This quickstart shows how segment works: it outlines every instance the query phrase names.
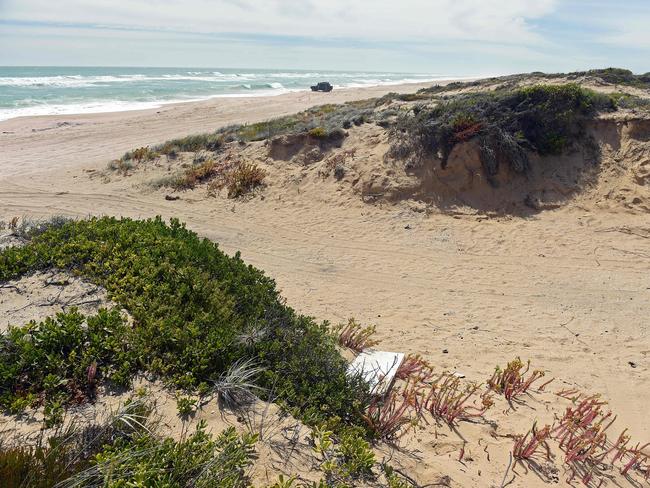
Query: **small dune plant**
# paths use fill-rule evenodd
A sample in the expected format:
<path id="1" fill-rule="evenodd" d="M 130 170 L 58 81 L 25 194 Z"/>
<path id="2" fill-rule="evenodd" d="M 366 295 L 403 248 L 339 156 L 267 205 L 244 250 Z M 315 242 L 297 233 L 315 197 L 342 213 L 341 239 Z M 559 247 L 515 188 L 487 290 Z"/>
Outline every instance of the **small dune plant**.
<path id="1" fill-rule="evenodd" d="M 376 331 L 376 326 L 373 325 L 364 327 L 360 324 L 356 322 L 354 318 L 350 318 L 347 324 L 341 324 L 333 330 L 340 346 L 348 348 L 357 353 L 359 353 L 377 344 L 377 343 L 372 337 Z"/>
<path id="2" fill-rule="evenodd" d="M 219 169 L 217 163 L 210 159 L 193 165 L 184 171 L 182 174 L 172 181 L 172 188 L 179 190 L 187 190 L 194 189 L 199 184 L 207 181 L 214 177 L 218 173 Z"/>
<path id="3" fill-rule="evenodd" d="M 495 392 L 503 395 L 510 403 L 522 395 L 528 392 L 533 384 L 546 375 L 543 370 L 534 370 L 527 376 L 530 369 L 530 360 L 524 365 L 520 358 L 516 359 L 508 363 L 504 370 L 497 366 L 493 375 L 488 381 L 488 387 Z M 539 387 L 538 390 L 547 385 L 549 381 Z"/>
<path id="4" fill-rule="evenodd" d="M 540 429 L 536 428 L 538 424 L 534 423 L 530 431 L 522 436 L 516 436 L 513 448 L 513 456 L 516 461 L 529 461 L 535 459 L 541 453 L 545 454 L 546 460 L 551 460 L 551 455 L 550 448 L 547 442 L 551 436 L 551 427 L 547 425 Z"/>
<path id="5" fill-rule="evenodd" d="M 375 456 L 369 443 L 357 432 L 352 429 L 337 436 L 333 432 L 321 427 L 314 430 L 311 435 L 314 452 L 320 461 L 320 469 L 324 472 L 326 486 L 353 486 L 362 481 L 368 481 L 375 478 L 373 471 L 375 463 Z"/>
<path id="6" fill-rule="evenodd" d="M 608 433 L 617 418 L 606 408 L 608 404 L 597 395 L 585 395 L 575 390 L 564 390 L 556 393 L 561 397 L 569 399 L 571 403 L 562 416 L 557 416 L 553 424 L 537 429 L 535 424 L 529 432 L 522 436 L 516 436 L 513 448 L 513 457 L 518 461 L 530 461 L 535 462 L 535 458 L 543 455 L 546 460 L 551 460 L 550 442 L 555 444 L 562 453 L 562 461 L 567 468 L 569 483 L 577 479 L 586 486 L 602 486 L 607 478 L 611 478 L 612 470 L 617 469 L 620 474 L 631 480 L 633 475 L 647 480 L 650 479 L 650 443 L 633 445 L 626 430 L 616 437 L 609 437 Z"/>
<path id="7" fill-rule="evenodd" d="M 197 400 L 190 397 L 184 396 L 178 396 L 176 400 L 177 406 L 177 412 L 180 417 L 185 419 L 194 413 L 197 407 Z"/>
<path id="8" fill-rule="evenodd" d="M 254 163 L 244 163 L 240 164 L 233 170 L 226 174 L 224 184 L 228 192 L 228 198 L 237 198 L 242 196 L 263 185 L 267 172 Z"/>
<path id="9" fill-rule="evenodd" d="M 396 373 L 396 378 L 403 380 L 410 380 L 421 383 L 429 383 L 433 376 L 433 366 L 419 355 L 415 354 L 409 354 L 403 361 Z"/>
<path id="10" fill-rule="evenodd" d="M 218 173 L 208 186 L 208 195 L 216 196 L 222 189 L 226 188 L 228 198 L 236 198 L 241 197 L 259 187 L 263 186 L 267 174 L 265 170 L 254 163 L 250 163 L 241 161 L 225 161 L 219 168 Z"/>
<path id="11" fill-rule="evenodd" d="M 368 425 L 370 431 L 376 438 L 391 442 L 400 438 L 412 427 L 416 426 L 420 413 L 419 390 L 411 384 L 402 388 L 398 387 L 391 388 L 386 394 L 373 397 L 363 417 Z"/>
<path id="12" fill-rule="evenodd" d="M 422 410 L 429 412 L 435 421 L 443 421 L 450 426 L 454 426 L 460 421 L 467 420 L 483 416 L 493 403 L 492 399 L 487 394 L 479 395 L 480 384 L 469 384 L 463 385 L 460 377 L 449 373 L 441 373 L 424 392 L 422 400 Z"/>

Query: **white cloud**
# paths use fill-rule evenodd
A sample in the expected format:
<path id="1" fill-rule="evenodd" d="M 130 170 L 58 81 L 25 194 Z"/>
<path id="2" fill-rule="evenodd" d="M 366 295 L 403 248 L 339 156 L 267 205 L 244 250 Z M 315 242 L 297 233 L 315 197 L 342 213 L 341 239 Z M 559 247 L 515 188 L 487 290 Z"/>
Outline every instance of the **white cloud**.
<path id="1" fill-rule="evenodd" d="M 170 29 L 186 31 L 219 32 L 375 40 L 471 40 L 513 44 L 542 42 L 530 22 L 552 13 L 558 4 L 557 0 L 283 0 L 169 0 L 161 1 L 133 0 L 127 1 L 105 0 L 6 0 L 0 5 L 2 17 L 9 20 L 88 23 L 139 28 Z"/>

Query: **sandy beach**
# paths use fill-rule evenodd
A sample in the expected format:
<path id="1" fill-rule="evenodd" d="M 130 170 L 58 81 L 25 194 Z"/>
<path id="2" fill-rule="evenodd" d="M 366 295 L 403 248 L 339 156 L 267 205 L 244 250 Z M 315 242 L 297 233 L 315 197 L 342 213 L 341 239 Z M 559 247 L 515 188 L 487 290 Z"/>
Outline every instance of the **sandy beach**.
<path id="1" fill-rule="evenodd" d="M 311 106 L 380 96 L 390 91 L 416 92 L 422 84 L 361 89 L 339 90 L 329 94 L 303 92 L 265 98 L 220 98 L 204 102 L 164 106 L 156 110 L 105 114 L 24 118 L 0 122 L 0 220 L 19 216 L 43 217 L 58 214 L 80 217 L 95 215 L 178 218 L 199 234 L 214 240 L 228 253 L 241 251 L 243 259 L 274 277 L 289 304 L 305 314 L 339 323 L 352 316 L 364 323 L 376 323 L 381 350 L 420 354 L 438 368 L 456 371 L 476 382 L 485 382 L 495 368 L 519 356 L 556 378 L 554 386 L 602 394 L 617 414 L 620 428 L 628 427 L 638 441 L 650 438 L 647 403 L 650 393 L 650 341 L 648 317 L 650 302 L 650 231 L 647 214 L 577 199 L 564 207 L 523 217 L 505 215 L 493 217 L 467 212 L 430 212 L 414 201 L 369 205 L 334 181 L 322 182 L 303 168 L 293 168 L 287 177 L 280 163 L 273 163 L 269 186 L 262 197 L 244 201 L 206 198 L 197 191 L 183 193 L 177 201 L 165 200 L 163 191 L 153 191 L 116 177 L 98 177 L 110 160 L 120 157 L 127 150 L 194 133 L 211 131 L 228 124 L 259 121 L 300 111 Z M 465 471 L 454 464 L 452 477 L 478 487 L 478 479 L 499 480 L 508 459 L 499 454 L 493 462 L 477 461 Z M 457 455 L 435 448 L 423 464 L 440 471 L 441 461 Z M 521 407 L 534 416 L 548 411 L 546 400 Z M 361 131 L 357 137 L 372 147 L 374 134 Z M 528 477 L 510 486 L 534 486 Z M 476 460 L 482 449 L 473 447 Z"/>
<path id="2" fill-rule="evenodd" d="M 426 83 L 335 90 L 330 93 L 314 93 L 307 91 L 266 97 L 230 98 L 216 98 L 206 101 L 164 105 L 158 109 L 79 115 L 23 117 L 0 122 L 0 145 L 2 152 L 0 159 L 0 178 L 19 175 L 38 174 L 89 165 L 105 164 L 107 160 L 119 157 L 126 151 L 137 147 L 161 143 L 170 139 L 196 133 L 210 132 L 226 125 L 257 122 L 284 115 L 292 114 L 312 106 L 329 103 L 339 103 L 366 98 L 380 97 L 390 92 L 411 93 L 432 84 Z"/>

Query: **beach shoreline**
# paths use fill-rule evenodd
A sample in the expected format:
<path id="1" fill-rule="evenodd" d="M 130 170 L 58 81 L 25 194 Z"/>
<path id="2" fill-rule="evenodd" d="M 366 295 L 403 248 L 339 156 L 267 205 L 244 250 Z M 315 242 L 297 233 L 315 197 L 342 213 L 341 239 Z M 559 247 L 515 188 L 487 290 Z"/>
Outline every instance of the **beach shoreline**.
<path id="1" fill-rule="evenodd" d="M 229 124 L 252 123 L 298 112 L 317 105 L 332 103 L 340 103 L 382 96 L 390 92 L 411 93 L 436 83 L 434 82 L 341 89 L 328 93 L 305 91 L 262 97 L 217 97 L 202 101 L 174 103 L 151 109 L 69 115 L 51 115 L 22 117 L 0 121 L 0 144 L 3 148 L 3 155 L 0 164 L 0 179 L 14 176 L 42 174 L 54 171 L 83 167 L 97 167 L 119 157 L 125 152 L 136 147 L 158 144 L 173 138 L 214 131 Z M 447 84 L 456 80 L 447 80 L 438 84 Z"/>

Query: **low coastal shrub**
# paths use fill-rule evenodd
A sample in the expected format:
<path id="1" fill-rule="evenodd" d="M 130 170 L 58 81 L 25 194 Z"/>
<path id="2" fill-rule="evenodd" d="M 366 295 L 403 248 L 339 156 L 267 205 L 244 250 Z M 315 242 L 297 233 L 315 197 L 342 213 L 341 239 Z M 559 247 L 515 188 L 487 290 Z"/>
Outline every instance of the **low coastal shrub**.
<path id="1" fill-rule="evenodd" d="M 335 443 L 334 433 L 323 428 L 318 428 L 311 434 L 314 452 L 320 460 L 320 467 L 325 476 L 326 486 L 348 486 L 353 485 L 358 481 L 375 479 L 373 468 L 375 464 L 375 456 L 368 442 L 353 432 L 344 432 Z"/>
<path id="2" fill-rule="evenodd" d="M 89 387 L 83 377 L 90 361 L 97 362 L 98 380 L 105 375 L 121 378 L 129 371 L 142 371 L 162 378 L 176 387 L 208 392 L 212 384 L 238 360 L 252 359 L 262 372 L 253 380 L 264 391 L 273 391 L 276 398 L 304 420 L 313 424 L 336 415 L 348 423 L 362 422 L 361 415 L 367 401 L 365 384 L 346 375 L 347 364 L 338 351 L 328 325 L 295 313 L 281 298 L 272 279 L 242 261 L 239 254 L 230 257 L 221 252 L 216 244 L 189 231 L 175 219 L 168 225 L 159 218 L 143 221 L 109 218 L 73 221 L 47 230 L 22 247 L 5 249 L 0 254 L 0 281 L 10 280 L 42 269 L 63 269 L 103 286 L 113 301 L 129 312 L 133 319 L 132 331 L 127 331 L 114 313 L 103 312 L 97 320 L 114 330 L 110 344 L 101 342 L 84 356 L 85 362 L 73 365 L 62 354 L 57 360 L 56 379 L 76 378 L 80 388 Z M 18 374 L 17 369 L 26 368 L 25 383 L 42 385 L 42 391 L 67 391 L 64 385 L 51 385 L 43 375 L 51 373 L 46 369 L 42 372 L 23 364 L 18 351 L 5 363 L 3 376 L 10 386 Z M 59 341 L 84 341 L 93 330 L 82 331 L 79 316 L 67 315 L 58 319 L 66 324 L 65 338 L 54 335 L 52 321 L 12 332 L 18 340 L 28 330 L 37 329 Z M 31 344 L 30 355 L 40 358 L 48 354 L 47 344 Z M 3 347 L 10 351 L 19 346 L 4 340 Z M 124 361 L 122 346 L 129 352 L 129 359 Z M 119 366 L 127 363 L 128 369 Z"/>
<path id="3" fill-rule="evenodd" d="M 198 164 L 194 164 L 188 168 L 179 175 L 163 181 L 163 186 L 168 186 L 177 190 L 189 190 L 194 188 L 199 184 L 209 180 L 218 174 L 219 170 L 219 166 L 211 158 Z"/>
<path id="4" fill-rule="evenodd" d="M 131 330 L 117 311 L 100 310 L 96 316 L 86 317 L 74 309 L 38 323 L 33 322 L 21 327 L 10 327 L 7 332 L 0 335 L 0 406 L 14 413 L 18 413 L 28 407 L 44 403 L 53 422 L 60 411 L 59 406 L 70 401 L 80 403 L 94 395 L 97 384 L 104 380 L 119 386 L 129 385 L 136 361 L 129 346 Z"/>
<path id="5" fill-rule="evenodd" d="M 461 95 L 440 103 L 432 108 L 425 108 L 412 115 L 402 115 L 391 132 L 393 156 L 421 162 L 431 158 L 440 159 L 442 167 L 446 166 L 452 150 L 459 143 L 474 140 L 478 142 L 482 164 L 488 177 L 495 175 L 501 165 L 506 165 L 516 172 L 523 173 L 529 168 L 528 151 L 543 155 L 559 155 L 577 141 L 585 137 L 585 123 L 600 111 L 612 110 L 616 108 L 611 98 L 573 84 L 561 85 L 541 85 L 500 92 L 483 92 Z"/>

